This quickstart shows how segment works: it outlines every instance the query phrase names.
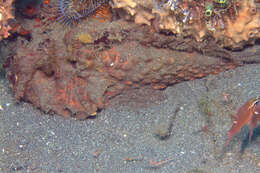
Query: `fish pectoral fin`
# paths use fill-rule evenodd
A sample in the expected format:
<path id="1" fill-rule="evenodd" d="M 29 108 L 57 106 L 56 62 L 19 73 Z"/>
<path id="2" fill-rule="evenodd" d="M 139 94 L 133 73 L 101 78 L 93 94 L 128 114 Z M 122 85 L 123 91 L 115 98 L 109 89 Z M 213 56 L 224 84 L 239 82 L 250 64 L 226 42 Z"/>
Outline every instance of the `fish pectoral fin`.
<path id="1" fill-rule="evenodd" d="M 238 118 L 239 117 L 235 114 L 231 113 L 229 115 L 233 120 L 237 120 Z"/>

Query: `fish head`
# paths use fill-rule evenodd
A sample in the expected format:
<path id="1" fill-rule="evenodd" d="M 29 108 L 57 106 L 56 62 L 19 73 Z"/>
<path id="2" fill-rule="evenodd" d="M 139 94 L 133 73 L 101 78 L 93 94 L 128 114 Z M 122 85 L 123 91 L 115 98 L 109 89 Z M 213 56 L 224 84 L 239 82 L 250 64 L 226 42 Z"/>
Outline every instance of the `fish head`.
<path id="1" fill-rule="evenodd" d="M 254 106 L 254 115 L 260 116 L 260 97 L 257 98 L 259 99 L 255 101 Z"/>

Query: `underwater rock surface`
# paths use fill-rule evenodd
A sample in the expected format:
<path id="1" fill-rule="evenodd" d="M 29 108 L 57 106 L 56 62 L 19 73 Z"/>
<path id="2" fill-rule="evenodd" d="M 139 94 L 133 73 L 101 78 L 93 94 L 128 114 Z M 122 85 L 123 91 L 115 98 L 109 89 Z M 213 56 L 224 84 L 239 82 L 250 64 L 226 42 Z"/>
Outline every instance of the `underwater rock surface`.
<path id="1" fill-rule="evenodd" d="M 209 36 L 213 37 L 220 47 L 227 47 L 233 49 L 240 49 L 249 44 L 254 44 L 255 40 L 260 38 L 260 26 L 258 6 L 254 0 L 210 0 L 206 1 L 186 0 L 145 0 L 147 1 L 139 0 L 113 0 L 112 7 L 115 9 L 123 9 L 126 13 L 125 18 L 130 19 L 136 23 L 153 26 L 159 30 L 169 30 L 176 34 L 184 37 L 191 36 L 197 41 L 202 42 Z"/>
<path id="2" fill-rule="evenodd" d="M 7 38 L 10 35 L 9 30 L 10 32 L 11 28 L 9 20 L 13 19 L 14 18 L 13 11 L 13 1 L 15 0 L 0 0 L 0 42 L 3 38 Z"/>

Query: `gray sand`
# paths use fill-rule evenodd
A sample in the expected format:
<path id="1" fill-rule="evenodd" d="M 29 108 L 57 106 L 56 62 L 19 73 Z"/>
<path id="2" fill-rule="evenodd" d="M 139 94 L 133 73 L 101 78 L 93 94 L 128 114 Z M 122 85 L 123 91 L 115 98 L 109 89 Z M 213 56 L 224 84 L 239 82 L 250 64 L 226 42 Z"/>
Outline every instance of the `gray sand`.
<path id="1" fill-rule="evenodd" d="M 112 100 L 110 105 L 95 118 L 82 121 L 77 121 L 73 119 L 65 119 L 59 116 L 47 115 L 27 103 L 15 103 L 7 80 L 3 78 L 0 79 L 0 134 L 0 173 L 19 172 L 23 173 L 27 172 L 40 173 L 44 172 L 51 173 L 85 173 L 96 172 L 113 173 L 117 172 L 122 173 L 160 172 L 171 173 L 193 172 L 222 173 L 255 173 L 260 172 L 260 137 L 247 146 L 243 155 L 240 154 L 241 143 L 245 138 L 249 130 L 246 126 L 241 132 L 233 138 L 229 147 L 223 150 L 223 146 L 227 139 L 227 132 L 233 123 L 230 114 L 235 114 L 238 108 L 249 99 L 260 94 L 260 65 L 248 65 L 214 76 L 209 76 L 203 79 L 186 82 L 170 87 L 163 91 L 156 91 L 154 95 L 139 96 L 140 90 L 135 90 Z M 176 108 L 181 109 L 174 115 Z"/>

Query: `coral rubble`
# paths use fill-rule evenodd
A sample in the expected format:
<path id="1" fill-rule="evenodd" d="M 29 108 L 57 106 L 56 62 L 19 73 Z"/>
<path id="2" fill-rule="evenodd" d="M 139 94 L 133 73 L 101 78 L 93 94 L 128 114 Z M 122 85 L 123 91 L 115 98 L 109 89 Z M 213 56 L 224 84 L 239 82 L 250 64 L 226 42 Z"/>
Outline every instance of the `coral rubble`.
<path id="1" fill-rule="evenodd" d="M 12 5 L 14 0 L 0 0 L 0 40 L 4 39 L 2 38 L 6 38 L 10 35 L 9 30 L 11 30 L 11 26 L 9 25 L 8 20 L 12 19 L 14 18 L 13 13 L 13 9 Z"/>
<path id="2" fill-rule="evenodd" d="M 171 30 L 174 34 L 186 37 L 187 36 L 191 36 L 198 41 L 203 41 L 206 37 L 211 36 L 216 40 L 220 47 L 226 47 L 234 49 L 243 47 L 246 44 L 254 43 L 255 39 L 260 38 L 260 28 L 259 11 L 257 11 L 254 0 L 207 0 L 203 1 L 193 0 L 145 0 L 147 1 L 139 0 L 114 0 L 111 4 L 114 9 L 118 8 L 123 9 L 127 12 L 126 19 L 132 18 L 136 23 L 150 25 L 162 30 Z"/>

